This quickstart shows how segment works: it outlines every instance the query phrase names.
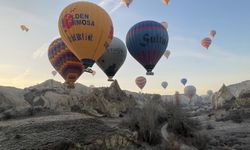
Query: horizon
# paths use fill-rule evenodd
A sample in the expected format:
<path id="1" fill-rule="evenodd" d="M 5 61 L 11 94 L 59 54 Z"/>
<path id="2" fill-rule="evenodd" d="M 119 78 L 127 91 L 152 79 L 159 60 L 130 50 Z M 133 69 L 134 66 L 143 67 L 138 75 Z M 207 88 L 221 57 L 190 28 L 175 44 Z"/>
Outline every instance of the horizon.
<path id="1" fill-rule="evenodd" d="M 250 72 L 249 68 L 250 64 L 249 58 L 250 54 L 249 47 L 250 49 L 250 30 L 248 30 L 250 23 L 250 14 L 248 6 L 250 6 L 250 1 L 238 2 L 236 3 L 231 0 L 214 0 L 203 2 L 197 0 L 189 1 L 170 1 L 169 5 L 163 5 L 161 0 L 148 1 L 142 5 L 141 1 L 137 0 L 133 1 L 129 8 L 119 4 L 118 0 L 88 0 L 97 4 L 105 9 L 111 17 L 114 27 L 114 36 L 120 38 L 124 43 L 127 32 L 134 24 L 144 20 L 154 20 L 160 22 L 164 21 L 168 22 L 169 43 L 167 49 L 171 51 L 169 59 L 162 57 L 153 71 L 155 76 L 146 76 L 144 68 L 128 54 L 125 62 L 114 78 L 117 79 L 121 89 L 136 92 L 140 91 L 134 81 L 137 76 L 142 76 L 146 77 L 148 81 L 142 93 L 155 93 L 163 95 L 171 95 L 178 91 L 182 94 L 184 86 L 180 83 L 180 78 L 188 78 L 188 85 L 194 85 L 197 89 L 197 95 L 204 95 L 209 90 L 218 91 L 223 84 L 228 85 L 234 84 L 249 80 Z M 57 24 L 59 16 L 63 8 L 76 0 L 57 0 L 51 1 L 47 0 L 36 2 L 29 0 L 17 1 L 19 0 L 2 0 L 0 8 L 0 15 L 2 19 L 0 23 L 0 39 L 2 43 L 0 46 L 0 86 L 13 86 L 19 88 L 25 88 L 45 81 L 49 79 L 53 79 L 60 82 L 65 82 L 58 73 L 55 78 L 51 75 L 51 71 L 54 70 L 48 59 L 47 52 L 48 47 L 52 40 L 59 36 Z M 110 85 L 105 74 L 96 65 L 92 68 L 98 73 L 93 78 L 91 74 L 84 73 L 76 82 L 87 86 L 94 85 L 97 87 L 105 87 Z M 209 31 L 214 29 L 217 30 L 217 34 L 213 41 L 211 47 L 207 50 L 200 46 L 201 39 L 207 36 Z M 23 23 L 30 28 L 30 32 L 22 32 L 19 26 Z M 167 81 L 169 85 L 165 91 L 161 86 L 161 81 Z M 152 10 L 148 11 L 149 6 Z"/>

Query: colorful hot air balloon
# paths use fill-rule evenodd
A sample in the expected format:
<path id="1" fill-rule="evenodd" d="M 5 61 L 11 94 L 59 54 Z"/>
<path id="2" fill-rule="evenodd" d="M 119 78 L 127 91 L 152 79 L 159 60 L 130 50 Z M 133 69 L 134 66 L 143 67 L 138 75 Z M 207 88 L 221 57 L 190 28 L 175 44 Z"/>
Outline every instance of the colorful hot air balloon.
<path id="1" fill-rule="evenodd" d="M 58 72 L 54 70 L 51 72 L 54 77 L 55 77 L 57 73 Z"/>
<path id="2" fill-rule="evenodd" d="M 162 0 L 163 3 L 168 5 L 168 4 L 170 0 Z"/>
<path id="3" fill-rule="evenodd" d="M 136 24 L 128 31 L 126 38 L 126 44 L 128 49 L 130 53 L 147 71 L 147 75 L 153 75 L 152 71 L 157 63 L 164 53 L 167 47 L 169 39 L 168 38 L 168 33 L 164 26 L 157 22 L 153 21 L 144 21 Z"/>
<path id="4" fill-rule="evenodd" d="M 52 42 L 48 50 L 48 57 L 52 65 L 63 78 L 64 78 L 65 82 L 65 83 L 68 87 L 69 88 L 74 88 L 74 84 L 75 82 L 81 75 L 83 73 L 84 67 L 74 54 L 70 51 L 62 40 L 63 39 L 59 38 Z"/>
<path id="5" fill-rule="evenodd" d="M 169 50 L 166 50 L 164 54 L 164 56 L 168 59 L 171 53 Z"/>
<path id="6" fill-rule="evenodd" d="M 187 82 L 187 80 L 188 79 L 184 78 L 182 80 L 181 78 L 181 83 L 185 86 Z"/>
<path id="7" fill-rule="evenodd" d="M 166 22 L 161 22 L 161 24 L 166 28 L 164 29 L 168 29 L 168 23 Z"/>
<path id="8" fill-rule="evenodd" d="M 20 25 L 21 30 L 27 32 L 29 31 L 29 28 L 28 27 L 24 25 Z"/>
<path id="9" fill-rule="evenodd" d="M 201 41 L 201 45 L 205 48 L 208 49 L 212 42 L 211 38 L 207 37 L 205 38 Z"/>
<path id="10" fill-rule="evenodd" d="M 110 17 L 106 11 L 97 5 L 89 2 L 82 1 L 71 4 L 64 9 L 61 14 L 59 20 L 58 25 L 60 34 L 63 40 L 67 46 L 78 58 L 85 67 L 87 69 L 84 71 L 92 73 L 92 70 L 90 69 L 93 65 L 102 55 L 111 42 L 113 37 L 113 28 L 112 21 Z"/>
<path id="11" fill-rule="evenodd" d="M 121 0 L 121 2 L 120 0 L 121 4 L 123 4 L 127 6 L 128 8 L 129 6 L 133 1 L 134 0 Z"/>
<path id="12" fill-rule="evenodd" d="M 194 98 L 192 97 L 196 95 L 196 88 L 194 86 L 190 85 L 191 86 L 186 86 L 184 89 L 184 95 L 188 97 L 190 99 L 190 103 L 192 98 Z"/>
<path id="13" fill-rule="evenodd" d="M 167 88 L 168 84 L 169 83 L 165 81 L 161 83 L 161 85 L 165 90 Z"/>
<path id="14" fill-rule="evenodd" d="M 144 87 L 147 81 L 145 77 L 141 76 L 140 76 L 136 78 L 135 82 L 138 87 L 142 90 Z"/>
<path id="15" fill-rule="evenodd" d="M 216 32 L 217 31 L 213 30 L 209 32 L 209 36 L 213 38 L 215 37 L 216 33 Z"/>
<path id="16" fill-rule="evenodd" d="M 111 44 L 109 46 L 106 51 L 99 59 L 96 63 L 103 71 L 108 77 L 108 81 L 115 81 L 112 79 L 113 77 L 123 64 L 126 58 L 127 54 L 127 50 L 125 44 L 119 39 L 115 37 L 114 37 Z"/>

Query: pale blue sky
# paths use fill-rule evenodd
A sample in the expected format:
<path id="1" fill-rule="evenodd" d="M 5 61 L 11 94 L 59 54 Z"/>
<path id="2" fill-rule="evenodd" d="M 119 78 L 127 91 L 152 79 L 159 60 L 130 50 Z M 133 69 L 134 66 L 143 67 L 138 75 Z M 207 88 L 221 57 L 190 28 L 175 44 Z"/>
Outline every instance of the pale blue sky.
<path id="1" fill-rule="evenodd" d="M 147 92 L 165 94 L 173 94 L 176 90 L 183 92 L 183 88 L 179 80 L 183 77 L 188 78 L 188 84 L 192 84 L 196 86 L 199 94 L 204 94 L 209 89 L 218 90 L 223 83 L 228 84 L 236 83 L 244 80 L 248 80 L 250 76 L 250 50 L 250 18 L 250 1 L 246 0 L 241 0 L 237 1 L 233 0 L 171 0 L 169 5 L 163 5 L 161 0 L 134 0 L 129 9 L 123 6 L 113 11 L 111 10 L 120 4 L 118 0 L 88 0 L 92 2 L 99 4 L 109 12 L 113 21 L 116 36 L 124 41 L 128 30 L 131 26 L 140 21 L 146 20 L 165 21 L 169 23 L 169 35 L 170 39 L 168 48 L 172 53 L 169 60 L 162 58 L 154 70 L 155 76 L 147 76 L 148 82 L 143 91 Z M 52 77 L 51 72 L 53 69 L 47 58 L 47 47 L 54 38 L 59 36 L 57 25 L 58 17 L 63 8 L 75 0 L 1 0 L 0 5 L 0 55 L 0 85 L 6 85 L 20 87 L 24 87 L 41 82 Z M 135 78 L 140 75 L 145 75 L 145 69 L 128 54 L 127 60 L 115 77 L 119 82 L 122 88 L 134 91 L 139 91 L 134 82 Z M 110 84 L 102 71 L 95 66 L 97 74 L 94 78 L 89 74 L 84 74 L 79 78 L 78 82 L 86 85 L 107 86 Z M 208 34 L 211 29 L 217 29 L 217 34 L 209 50 L 203 49 L 200 45 L 200 40 Z M 28 33 L 23 32 L 19 29 L 20 24 L 25 24 L 31 28 Z M 160 85 L 162 81 L 166 81 L 170 84 L 165 92 Z M 59 74 L 55 80 L 63 81 Z"/>

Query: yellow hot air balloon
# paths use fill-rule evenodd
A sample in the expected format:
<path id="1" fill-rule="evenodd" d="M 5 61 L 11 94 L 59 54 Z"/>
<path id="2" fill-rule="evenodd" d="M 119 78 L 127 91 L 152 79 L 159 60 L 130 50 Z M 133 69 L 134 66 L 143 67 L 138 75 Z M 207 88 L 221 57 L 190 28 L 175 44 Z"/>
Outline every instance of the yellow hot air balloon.
<path id="1" fill-rule="evenodd" d="M 164 4 L 168 4 L 170 0 L 162 0 L 162 1 Z"/>
<path id="2" fill-rule="evenodd" d="M 90 69 L 93 65 L 102 55 L 111 42 L 113 38 L 113 26 L 112 21 L 110 17 L 106 11 L 97 5 L 89 2 L 80 2 L 72 3 L 63 10 L 60 16 L 58 24 L 59 30 L 61 37 L 69 49 L 76 55 L 83 65 L 88 69 L 84 70 L 91 73 L 94 72 Z"/>

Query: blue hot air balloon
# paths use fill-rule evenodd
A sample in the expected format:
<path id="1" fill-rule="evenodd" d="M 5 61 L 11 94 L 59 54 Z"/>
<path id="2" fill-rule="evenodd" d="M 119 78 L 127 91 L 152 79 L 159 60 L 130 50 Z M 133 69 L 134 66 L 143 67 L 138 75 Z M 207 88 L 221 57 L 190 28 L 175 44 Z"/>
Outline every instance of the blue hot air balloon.
<path id="1" fill-rule="evenodd" d="M 187 82 L 187 79 L 183 78 L 182 80 L 181 78 L 181 83 L 185 86 Z"/>
<path id="2" fill-rule="evenodd" d="M 147 73 L 147 75 L 151 75 L 155 74 L 152 71 L 159 60 L 167 49 L 169 39 L 167 30 L 166 30 L 164 26 L 157 22 L 153 21 L 144 21 L 136 24 L 128 31 L 126 38 L 126 43 L 129 53 L 146 69 Z"/>

